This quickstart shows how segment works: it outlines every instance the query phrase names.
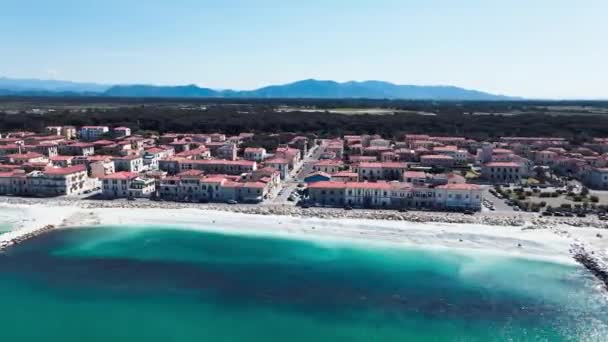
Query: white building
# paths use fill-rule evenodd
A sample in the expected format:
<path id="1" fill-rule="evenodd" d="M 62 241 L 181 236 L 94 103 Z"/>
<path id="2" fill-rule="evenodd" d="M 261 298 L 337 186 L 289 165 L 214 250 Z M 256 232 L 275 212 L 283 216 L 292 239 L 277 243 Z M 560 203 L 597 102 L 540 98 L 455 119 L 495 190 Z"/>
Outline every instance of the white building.
<path id="1" fill-rule="evenodd" d="M 249 147 L 244 149 L 244 159 L 259 162 L 263 161 L 266 157 L 267 156 L 267 152 L 265 148 L 259 148 Z"/>
<path id="2" fill-rule="evenodd" d="M 83 126 L 80 130 L 80 138 L 84 140 L 92 141 L 97 140 L 109 132 L 109 127 L 107 126 Z"/>
<path id="3" fill-rule="evenodd" d="M 118 172 L 106 176 L 100 177 L 102 184 L 102 195 L 107 198 L 143 198 L 152 196 L 156 189 L 156 183 L 154 179 L 141 177 L 136 173 L 128 172 Z"/>
<path id="4" fill-rule="evenodd" d="M 129 155 L 131 156 L 117 157 L 113 157 L 112 160 L 114 163 L 114 167 L 116 171 L 134 172 L 135 173 L 140 172 L 145 170 L 144 165 L 143 158 L 135 155 Z"/>

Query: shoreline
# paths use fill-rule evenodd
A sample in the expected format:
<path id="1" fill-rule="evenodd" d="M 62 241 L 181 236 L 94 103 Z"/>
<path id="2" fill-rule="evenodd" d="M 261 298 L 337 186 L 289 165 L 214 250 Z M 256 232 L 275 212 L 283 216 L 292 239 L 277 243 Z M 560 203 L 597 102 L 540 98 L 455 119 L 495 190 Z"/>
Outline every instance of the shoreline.
<path id="1" fill-rule="evenodd" d="M 283 215 L 283 211 L 270 207 L 257 206 L 256 213 L 245 212 L 238 206 L 225 206 L 219 210 L 206 205 L 200 208 L 176 206 L 164 207 L 165 202 L 150 202 L 159 206 L 139 206 L 139 202 L 116 202 L 82 201 L 77 204 L 73 201 L 64 201 L 61 206 L 56 203 L 36 204 L 9 204 L 0 202 L 0 208 L 20 208 L 26 211 L 26 216 L 35 216 L 35 221 L 28 217 L 23 218 L 19 229 L 0 235 L 0 242 L 18 239 L 23 236 L 33 237 L 44 226 L 51 225 L 58 228 L 107 226 L 121 226 L 134 227 L 153 226 L 230 234 L 271 236 L 280 238 L 301 239 L 317 242 L 352 242 L 369 247 L 400 247 L 442 250 L 449 249 L 548 261 L 572 265 L 576 263 L 570 252 L 573 242 L 583 243 L 583 236 L 576 232 L 588 232 L 590 236 L 601 230 L 596 228 L 578 228 L 567 226 L 537 226 L 532 222 L 523 220 L 506 224 L 486 224 L 469 219 L 476 218 L 456 213 L 458 219 L 441 220 L 440 213 L 421 213 L 434 215 L 436 219 L 425 221 L 425 215 L 415 214 L 419 221 L 387 215 L 415 213 L 382 213 L 386 218 L 378 220 L 377 215 L 358 217 L 357 211 L 331 210 L 329 217 L 306 215 Z M 602 248 L 598 246 L 587 247 L 602 256 Z M 608 242 L 604 248 L 608 250 Z"/>
<path id="2" fill-rule="evenodd" d="M 0 196 L 0 205 L 24 205 L 28 206 L 39 205 L 61 207 L 73 207 L 83 209 L 119 208 L 128 209 L 163 209 L 167 210 L 186 209 L 192 209 L 209 210 L 256 215 L 276 215 L 307 218 L 340 219 L 365 219 L 387 221 L 401 221 L 417 223 L 450 223 L 477 224 L 491 226 L 504 226 L 546 228 L 561 226 L 604 229 L 608 231 L 608 221 L 602 221 L 595 217 L 580 218 L 576 217 L 548 217 L 540 216 L 536 213 L 521 212 L 513 213 L 489 212 L 479 212 L 472 215 L 465 215 L 461 213 L 433 211 L 409 211 L 401 213 L 396 210 L 368 209 L 361 209 L 345 210 L 341 208 L 321 207 L 313 207 L 305 209 L 291 205 L 261 204 L 252 205 L 248 204 L 237 204 L 233 205 L 217 203 L 161 202 L 146 200 L 129 201 L 124 199 L 116 200 L 93 200 L 64 197 L 60 198 L 29 198 Z"/>

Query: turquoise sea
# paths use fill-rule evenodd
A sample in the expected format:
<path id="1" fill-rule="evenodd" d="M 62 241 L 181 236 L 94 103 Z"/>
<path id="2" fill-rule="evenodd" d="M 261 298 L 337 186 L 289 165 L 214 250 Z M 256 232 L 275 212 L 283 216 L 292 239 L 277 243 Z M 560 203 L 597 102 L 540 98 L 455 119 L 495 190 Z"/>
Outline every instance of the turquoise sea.
<path id="1" fill-rule="evenodd" d="M 261 341 L 605 341 L 608 335 L 608 303 L 592 277 L 579 266 L 454 251 L 371 247 L 346 243 L 314 242 L 263 237 L 216 234 L 162 227 L 101 227 L 55 231 L 26 242 L 0 255 L 0 341 L 58 341 L 67 342 L 98 341 Z"/>

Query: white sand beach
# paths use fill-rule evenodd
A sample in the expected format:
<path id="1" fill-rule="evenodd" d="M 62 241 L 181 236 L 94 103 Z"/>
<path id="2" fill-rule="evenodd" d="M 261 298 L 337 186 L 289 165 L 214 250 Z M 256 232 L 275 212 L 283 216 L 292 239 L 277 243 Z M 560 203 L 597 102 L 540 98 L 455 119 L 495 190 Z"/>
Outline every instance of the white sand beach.
<path id="1" fill-rule="evenodd" d="M 538 227 L 529 222 L 521 226 L 506 226 L 471 223 L 414 222 L 347 218 L 325 218 L 276 215 L 259 215 L 208 209 L 188 208 L 171 209 L 126 207 L 102 208 L 81 207 L 76 205 L 0 204 L 0 210 L 18 224 L 12 232 L 0 235 L 0 242 L 7 241 L 46 225 L 61 227 L 120 226 L 126 227 L 154 226 L 201 230 L 233 234 L 271 235 L 280 237 L 321 241 L 346 241 L 376 246 L 384 245 L 442 249 L 451 248 L 547 260 L 564 263 L 575 263 L 569 251 L 573 242 L 580 242 L 600 254 L 608 252 L 608 236 L 604 238 L 597 235 L 607 231 L 603 229 L 566 226 Z"/>

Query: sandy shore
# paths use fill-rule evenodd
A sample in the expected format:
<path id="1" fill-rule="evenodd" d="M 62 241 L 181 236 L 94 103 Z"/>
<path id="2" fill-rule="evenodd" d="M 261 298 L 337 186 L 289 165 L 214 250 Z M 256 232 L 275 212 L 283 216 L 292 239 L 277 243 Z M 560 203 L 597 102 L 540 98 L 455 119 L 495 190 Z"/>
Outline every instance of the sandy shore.
<path id="1" fill-rule="evenodd" d="M 270 207 L 264 207 L 261 213 L 238 212 L 244 208 L 258 208 L 262 207 L 233 206 L 193 208 L 174 206 L 164 207 L 168 203 L 154 203 L 163 207 L 147 206 L 140 207 L 138 202 L 96 202 L 82 201 L 77 204 L 73 202 L 38 204 L 20 204 L 0 203 L 0 209 L 11 208 L 5 212 L 21 213 L 12 219 L 20 223 L 16 230 L 0 235 L 0 242 L 7 241 L 24 232 L 31 232 L 45 225 L 53 225 L 59 227 L 104 226 L 158 226 L 241 234 L 269 235 L 319 241 L 347 241 L 373 246 L 385 245 L 443 249 L 448 248 L 555 261 L 570 264 L 574 262 L 569 251 L 573 243 L 582 243 L 599 255 L 608 254 L 608 238 L 599 238 L 597 234 L 603 234 L 606 230 L 592 227 L 581 228 L 563 224 L 551 225 L 538 225 L 521 214 L 513 224 L 486 224 L 477 217 L 457 215 L 466 222 L 450 222 L 450 215 L 435 213 L 418 213 L 416 217 L 421 221 L 427 215 L 436 219 L 423 222 L 394 217 L 379 219 L 375 217 L 356 217 L 358 211 L 337 210 L 335 214 L 341 216 L 283 215 L 283 211 Z M 328 209 L 313 209 L 324 211 Z"/>

